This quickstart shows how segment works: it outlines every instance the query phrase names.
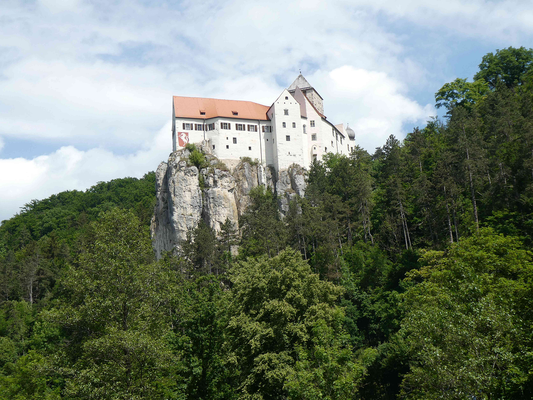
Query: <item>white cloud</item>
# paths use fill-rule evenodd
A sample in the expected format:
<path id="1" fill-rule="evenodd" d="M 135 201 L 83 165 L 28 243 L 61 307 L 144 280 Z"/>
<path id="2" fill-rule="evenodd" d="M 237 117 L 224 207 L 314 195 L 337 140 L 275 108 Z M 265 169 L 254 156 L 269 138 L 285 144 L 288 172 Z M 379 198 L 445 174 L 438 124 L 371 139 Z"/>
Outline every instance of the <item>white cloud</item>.
<path id="1" fill-rule="evenodd" d="M 330 72 L 318 72 L 311 78 L 320 84 L 315 86 L 324 88 L 321 94 L 327 101 L 325 105 L 325 113 L 330 121 L 334 123 L 349 123 L 351 128 L 355 130 L 357 143 L 371 152 L 377 147 L 384 144 L 388 136 L 392 134 L 401 139 L 405 136 L 401 126 L 407 123 L 424 123 L 432 115 L 436 114 L 434 108 L 430 105 L 423 106 L 408 98 L 405 94 L 407 90 L 405 84 L 394 79 L 382 72 L 359 69 L 349 66 L 343 66 Z"/>
<path id="2" fill-rule="evenodd" d="M 81 0 L 38 0 L 40 6 L 46 10 L 54 13 L 61 12 L 69 11 L 73 11 L 80 7 L 82 2 Z"/>
<path id="3" fill-rule="evenodd" d="M 529 34 L 533 33 L 533 27 L 530 22 L 533 9 L 531 3 L 518 0 L 497 1 L 485 0 L 451 0 L 445 1 L 407 0 L 402 1 L 386 0 L 357 0 L 358 5 L 383 13 L 395 19 L 405 19 L 416 25 L 432 29 L 437 29 L 445 35 L 465 35 L 485 39 L 499 38 L 507 40 L 515 38 L 517 34 Z"/>
<path id="4" fill-rule="evenodd" d="M 0 211 L 0 221 L 9 218 L 18 211 L 20 207 L 34 199 L 42 199 L 59 192 L 67 190 L 84 190 L 100 181 L 107 181 L 113 179 L 125 177 L 141 177 L 150 170 L 155 170 L 160 162 L 167 159 L 171 149 L 170 128 L 169 122 L 154 136 L 153 140 L 134 153 L 127 155 L 118 155 L 101 148 L 94 148 L 87 151 L 82 151 L 72 146 L 65 146 L 50 154 L 40 156 L 33 159 L 16 158 L 12 159 L 0 159 L 0 171 L 10 171 L 0 174 L 0 196 L 2 203 Z"/>
<path id="5" fill-rule="evenodd" d="M 92 65 L 84 65 L 79 63 L 28 59 L 3 70 L 7 79 L 0 82 L 0 127 L 2 135 L 28 139 L 37 138 L 61 138 L 76 143 L 96 143 L 104 145 L 114 145 L 125 142 L 129 145 L 138 145 L 144 140 L 149 129 L 168 118 L 171 92 L 165 87 L 165 79 L 161 71 L 151 67 L 143 68 L 125 68 L 121 66 L 111 66 L 98 62 Z"/>

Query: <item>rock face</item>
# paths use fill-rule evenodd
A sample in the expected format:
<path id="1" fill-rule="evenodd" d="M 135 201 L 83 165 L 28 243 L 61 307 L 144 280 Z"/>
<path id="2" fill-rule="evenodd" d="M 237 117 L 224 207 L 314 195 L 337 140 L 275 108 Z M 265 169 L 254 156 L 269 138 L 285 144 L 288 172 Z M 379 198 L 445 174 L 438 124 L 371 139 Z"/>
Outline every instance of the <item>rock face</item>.
<path id="1" fill-rule="evenodd" d="M 197 226 L 202 216 L 203 206 L 202 190 L 200 188 L 198 167 L 188 165 L 189 150 L 172 153 L 167 163 L 161 163 L 156 172 L 156 193 L 157 201 L 151 225 L 151 230 L 154 248 L 158 258 L 165 251 L 171 250 L 186 238 L 188 230 L 193 229 Z"/>
<path id="2" fill-rule="evenodd" d="M 306 185 L 304 168 L 294 165 L 278 174 L 270 168 L 264 168 L 261 164 L 243 160 L 231 171 L 210 154 L 207 149 L 202 148 L 209 166 L 200 170 L 189 162 L 190 151 L 186 149 L 179 150 L 171 154 L 168 161 L 160 164 L 156 172 L 156 191 L 157 201 L 151 225 L 151 231 L 154 249 L 158 258 L 165 252 L 179 249 L 181 242 L 187 239 L 187 233 L 197 227 L 201 219 L 216 232 L 220 232 L 220 226 L 227 220 L 231 221 L 237 230 L 239 227 L 239 217 L 243 214 L 250 203 L 249 193 L 255 187 L 262 185 L 272 188 L 277 197 L 281 214 L 285 215 L 288 211 L 290 201 L 298 195 L 303 197 Z"/>
<path id="3" fill-rule="evenodd" d="M 278 175 L 278 179 L 275 185 L 275 191 L 278 201 L 278 206 L 282 215 L 286 215 L 289 210 L 289 202 L 298 196 L 304 198 L 306 185 L 305 176 L 305 171 L 301 166 L 292 164 L 287 170 L 281 170 Z"/>
<path id="4" fill-rule="evenodd" d="M 204 196 L 205 202 L 203 215 L 207 224 L 216 232 L 220 231 L 220 226 L 228 219 L 233 223 L 235 227 L 238 227 L 238 208 L 235 196 L 235 189 L 236 185 L 233 176 L 227 171 L 220 170 L 215 168 L 212 172 L 206 171 L 202 171 L 203 178 L 205 183 Z M 188 200 L 184 199 L 185 203 Z"/>

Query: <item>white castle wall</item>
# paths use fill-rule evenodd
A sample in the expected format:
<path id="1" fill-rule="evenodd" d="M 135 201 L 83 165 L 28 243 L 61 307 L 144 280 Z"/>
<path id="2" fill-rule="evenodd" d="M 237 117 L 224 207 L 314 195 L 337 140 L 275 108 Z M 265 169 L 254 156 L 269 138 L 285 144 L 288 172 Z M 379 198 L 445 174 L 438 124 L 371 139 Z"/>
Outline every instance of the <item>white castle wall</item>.
<path id="1" fill-rule="evenodd" d="M 274 103 L 271 109 L 272 113 L 272 119 L 274 142 L 274 165 L 277 171 L 288 168 L 291 164 L 305 165 L 303 156 L 304 146 L 302 135 L 302 119 L 300 113 L 300 105 L 292 95 L 285 89 Z"/>
<path id="2" fill-rule="evenodd" d="M 175 137 L 181 132 L 188 132 L 189 143 L 198 143 L 204 140 L 209 140 L 213 152 L 220 160 L 238 160 L 242 157 L 249 157 L 253 160 L 266 161 L 266 157 L 262 127 L 271 125 L 270 121 L 264 121 L 224 118 L 214 118 L 206 120 L 183 118 L 175 118 L 175 135 L 173 132 L 173 151 L 180 149 L 179 142 Z M 193 129 L 198 125 L 203 124 L 204 130 L 200 131 Z M 207 130 L 208 124 L 214 124 L 215 130 Z M 184 129 L 184 124 L 192 124 L 192 129 Z M 244 125 L 244 130 L 237 130 L 237 124 Z M 249 126 L 255 126 L 257 131 L 249 131 Z M 223 129 L 222 126 L 229 126 L 229 129 Z"/>

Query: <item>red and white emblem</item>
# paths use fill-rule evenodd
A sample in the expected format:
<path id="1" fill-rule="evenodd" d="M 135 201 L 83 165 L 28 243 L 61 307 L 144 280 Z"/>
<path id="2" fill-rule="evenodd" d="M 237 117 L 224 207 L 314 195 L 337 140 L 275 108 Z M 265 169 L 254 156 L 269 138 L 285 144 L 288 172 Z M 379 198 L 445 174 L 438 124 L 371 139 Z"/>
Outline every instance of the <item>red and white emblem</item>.
<path id="1" fill-rule="evenodd" d="M 178 132 L 178 141 L 179 147 L 184 147 L 189 143 L 189 139 L 188 132 Z"/>

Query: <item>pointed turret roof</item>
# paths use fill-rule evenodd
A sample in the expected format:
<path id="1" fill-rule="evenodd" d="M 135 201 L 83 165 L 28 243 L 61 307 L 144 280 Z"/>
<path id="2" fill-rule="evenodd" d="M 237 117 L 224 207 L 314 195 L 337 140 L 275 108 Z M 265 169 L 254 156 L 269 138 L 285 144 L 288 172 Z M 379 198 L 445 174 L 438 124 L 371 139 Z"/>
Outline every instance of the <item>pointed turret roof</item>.
<path id="1" fill-rule="evenodd" d="M 321 95 L 317 92 L 315 88 L 311 86 L 304 76 L 300 73 L 293 83 L 291 84 L 287 90 L 291 93 L 295 93 L 296 87 L 299 87 L 304 93 L 305 94 L 308 90 L 312 89 L 321 99 L 323 99 Z"/>
<path id="2" fill-rule="evenodd" d="M 347 126 L 346 130 L 348 135 L 351 140 L 355 140 L 355 133 L 353 129 L 348 126 Z"/>
<path id="3" fill-rule="evenodd" d="M 301 73 L 300 73 L 296 79 L 294 81 L 289 87 L 288 89 L 290 92 L 295 90 L 297 86 L 298 87 L 303 90 L 304 89 L 313 88 Z"/>

